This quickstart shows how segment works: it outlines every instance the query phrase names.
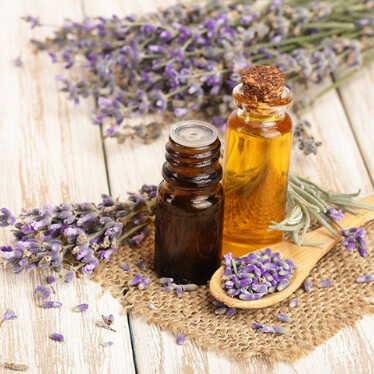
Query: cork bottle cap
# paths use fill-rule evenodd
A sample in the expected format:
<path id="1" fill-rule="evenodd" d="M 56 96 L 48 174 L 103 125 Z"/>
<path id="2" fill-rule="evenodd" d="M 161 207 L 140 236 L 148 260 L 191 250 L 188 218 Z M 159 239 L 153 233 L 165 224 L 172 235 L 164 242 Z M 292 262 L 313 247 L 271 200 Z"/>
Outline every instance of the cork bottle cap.
<path id="1" fill-rule="evenodd" d="M 285 78 L 284 73 L 279 70 L 274 66 L 256 65 L 247 68 L 241 71 L 241 77 L 243 93 L 246 98 L 257 102 L 270 103 L 275 102 L 280 99 L 285 85 Z"/>
<path id="2" fill-rule="evenodd" d="M 215 142 L 218 136 L 217 130 L 213 126 L 208 123 L 202 121 L 194 120 L 185 121 L 179 122 L 173 125 L 170 130 L 170 138 L 176 143 L 183 146 L 194 148 L 202 147 L 207 146 Z"/>

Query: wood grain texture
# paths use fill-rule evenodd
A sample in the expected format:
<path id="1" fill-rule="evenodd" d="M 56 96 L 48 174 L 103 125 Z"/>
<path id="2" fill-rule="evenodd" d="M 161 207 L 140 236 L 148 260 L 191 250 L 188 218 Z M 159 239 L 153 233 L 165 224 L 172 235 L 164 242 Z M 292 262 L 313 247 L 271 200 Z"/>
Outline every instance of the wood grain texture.
<path id="1" fill-rule="evenodd" d="M 0 108 L 0 168 L 2 179 L 0 186 L 0 206 L 10 206 L 15 212 L 25 207 L 65 201 L 97 201 L 101 192 L 108 190 L 99 129 L 90 123 L 90 109 L 86 102 L 76 109 L 57 90 L 53 75 L 60 70 L 53 68 L 45 55 L 33 55 L 27 47 L 27 40 L 31 35 L 28 28 L 18 18 L 26 14 L 40 15 L 45 22 L 58 25 L 65 16 L 79 19 L 84 15 L 112 15 L 154 10 L 156 5 L 166 5 L 167 1 L 127 0 L 66 0 L 57 4 L 48 0 L 26 1 L 16 0 L 3 2 L 0 14 L 0 39 L 3 47 L 0 62 L 0 81 L 3 89 L 2 104 Z M 120 305 L 108 295 L 101 297 L 99 288 L 89 281 L 78 281 L 72 287 L 60 283 L 56 288 L 56 297 L 65 303 L 61 311 L 37 309 L 32 294 L 33 288 L 41 282 L 40 274 L 15 276 L 0 267 L 0 313 L 7 307 L 17 311 L 19 319 L 5 323 L 0 332 L 0 361 L 15 361 L 29 364 L 31 373 L 135 373 L 127 316 L 117 317 L 116 327 L 121 332 L 116 334 L 94 327 L 94 321 L 103 313 L 120 314 Z M 174 336 L 146 323 L 141 319 L 130 316 L 137 370 L 140 374 L 157 373 L 228 373 L 232 374 L 253 373 L 346 373 L 369 374 L 374 372 L 374 316 L 367 316 L 353 328 L 345 329 L 309 355 L 293 364 L 273 364 L 263 359 L 253 359 L 247 362 L 235 362 L 215 353 L 202 350 L 189 340 L 182 346 L 176 346 Z M 293 170 L 311 178 L 325 186 L 343 191 L 352 191 L 361 188 L 366 194 L 373 189 L 360 152 L 364 155 L 369 170 L 374 173 L 370 161 L 373 132 L 369 120 L 374 111 L 370 106 L 370 90 L 373 74 L 370 70 L 370 78 L 357 76 L 355 86 L 345 85 L 341 95 L 350 104 L 351 128 L 336 92 L 332 92 L 319 102 L 306 116 L 314 122 L 314 136 L 323 140 L 324 146 L 318 156 L 306 158 L 294 152 L 293 159 Z M 158 183 L 161 178 L 161 165 L 164 159 L 164 146 L 167 136 L 166 132 L 151 146 L 135 142 L 119 145 L 109 139 L 105 144 L 108 160 L 108 172 L 113 195 L 124 197 L 127 191 L 134 191 L 143 183 Z M 85 314 L 73 314 L 70 307 L 82 302 L 88 302 L 91 306 Z M 65 334 L 66 343 L 60 344 L 49 341 L 48 334 L 56 331 Z M 25 65 L 23 69 L 15 69 L 11 62 L 21 52 Z M 107 349 L 99 347 L 99 342 L 113 340 L 115 344 Z M 366 92 L 367 98 L 362 102 L 361 88 Z M 1 233 L 1 243 L 7 238 Z"/>
<path id="2" fill-rule="evenodd" d="M 29 14 L 39 15 L 43 22 L 54 25 L 61 24 L 64 17 L 82 17 L 81 4 L 73 0 L 61 2 L 56 12 L 56 3 L 39 0 L 26 1 L 3 1 L 0 16 L 0 39 L 4 50 L 0 59 L 0 82 L 2 89 L 2 102 L 0 108 L 0 169 L 1 173 L 0 194 L 0 206 L 6 206 L 19 213 L 21 209 L 47 204 L 76 201 L 98 201 L 101 193 L 108 191 L 101 139 L 99 129 L 91 124 L 88 102 L 76 108 L 58 91 L 54 77 L 60 69 L 52 67 L 47 54 L 33 55 L 29 43 L 30 36 L 42 35 L 37 29 L 32 35 L 28 26 L 19 17 Z M 95 320 L 99 319 L 102 313 L 114 313 L 117 317 L 121 310 L 118 302 L 109 297 L 99 298 L 101 290 L 94 282 L 78 281 L 69 286 L 61 282 L 55 287 L 56 293 L 54 299 L 63 301 L 62 310 L 44 310 L 38 307 L 33 295 L 34 288 L 43 281 L 40 273 L 16 275 L 0 266 L 0 314 L 8 308 L 14 309 L 18 315 L 18 319 L 4 324 L 0 331 L 0 368 L 2 362 L 19 362 L 29 365 L 31 373 L 135 373 L 127 318 L 118 319 L 116 324 L 121 333 L 114 334 L 95 326 Z M 53 342 L 47 337 L 54 332 L 64 333 L 66 341 L 62 344 Z M 83 314 L 72 313 L 71 308 L 85 302 L 89 303 L 89 310 Z M 12 62 L 20 53 L 24 64 L 23 68 L 16 68 Z M 101 347 L 98 343 L 110 339 L 116 343 L 110 349 Z M 2 244 L 8 239 L 1 230 L 0 240 Z M 113 355 L 120 357 L 126 356 L 126 360 L 115 360 Z"/>
<path id="3" fill-rule="evenodd" d="M 189 340 L 183 347 L 175 345 L 175 338 L 168 333 L 160 331 L 157 327 L 148 325 L 140 318 L 131 316 L 131 321 L 138 372 L 146 374 L 151 373 L 317 373 L 369 373 L 374 370 L 369 360 L 368 352 L 372 352 L 374 341 L 369 344 L 359 331 L 367 325 L 363 322 L 358 323 L 358 328 L 345 330 L 330 340 L 307 357 L 292 365 L 274 364 L 262 359 L 252 360 L 248 362 L 236 362 L 211 352 L 202 350 Z M 372 185 L 338 96 L 336 92 L 331 92 L 318 102 L 318 104 L 304 116 L 313 122 L 313 135 L 324 142 L 324 146 L 317 157 L 310 156 L 306 158 L 298 152 L 293 153 L 293 171 L 310 178 L 326 187 L 341 191 L 354 191 L 361 188 L 364 193 L 372 192 Z M 109 176 L 113 195 L 122 195 L 127 191 L 134 191 L 143 183 L 159 183 L 161 179 L 160 171 L 164 158 L 164 145 L 167 139 L 167 132 L 151 146 L 130 142 L 124 146 L 109 140 L 106 144 Z M 122 15 L 142 11 L 152 11 L 157 6 L 165 6 L 168 2 L 142 0 L 135 2 L 124 2 L 120 0 L 109 0 L 104 3 L 84 0 L 84 8 L 88 16 L 103 15 L 110 16 L 114 14 Z M 367 351 L 356 348 L 361 345 L 369 347 Z M 355 341 L 355 347 L 351 347 L 350 341 Z M 371 322 L 373 317 L 368 317 Z M 133 165 L 139 165 L 138 169 Z"/>

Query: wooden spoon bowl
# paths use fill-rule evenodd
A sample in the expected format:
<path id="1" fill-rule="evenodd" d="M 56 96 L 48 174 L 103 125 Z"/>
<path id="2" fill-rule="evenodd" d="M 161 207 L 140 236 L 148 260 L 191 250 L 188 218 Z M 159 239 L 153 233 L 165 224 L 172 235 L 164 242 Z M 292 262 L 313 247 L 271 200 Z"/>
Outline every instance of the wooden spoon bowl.
<path id="1" fill-rule="evenodd" d="M 219 301 L 230 307 L 245 309 L 258 309 L 268 307 L 276 304 L 282 301 L 294 293 L 302 284 L 318 261 L 334 247 L 341 237 L 334 237 L 326 228 L 320 228 L 305 235 L 305 242 L 325 243 L 323 245 L 310 247 L 308 246 L 299 247 L 295 244 L 287 241 L 280 242 L 271 246 L 273 252 L 279 252 L 283 259 L 291 259 L 296 266 L 296 268 L 291 279 L 288 287 L 281 291 L 272 293 L 257 300 L 249 301 L 245 301 L 229 296 L 222 287 L 222 279 L 224 267 L 222 266 L 214 273 L 210 281 L 210 293 Z M 343 220 L 339 222 L 344 229 L 361 226 L 369 221 L 374 219 L 374 211 L 364 211 L 364 214 L 356 215 L 346 214 Z M 362 200 L 370 204 L 374 204 L 374 195 Z"/>

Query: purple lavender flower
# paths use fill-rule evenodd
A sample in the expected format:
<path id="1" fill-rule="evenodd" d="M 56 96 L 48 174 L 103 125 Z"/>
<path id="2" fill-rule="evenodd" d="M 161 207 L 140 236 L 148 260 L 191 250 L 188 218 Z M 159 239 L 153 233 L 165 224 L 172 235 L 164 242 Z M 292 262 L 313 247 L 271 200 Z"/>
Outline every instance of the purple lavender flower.
<path id="1" fill-rule="evenodd" d="M 34 293 L 37 297 L 41 297 L 41 298 L 45 299 L 49 298 L 51 294 L 51 290 L 47 287 L 40 285 L 35 288 Z"/>
<path id="2" fill-rule="evenodd" d="M 0 321 L 0 327 L 6 321 L 13 320 L 17 318 L 17 317 L 16 313 L 12 310 L 6 310 L 6 311 L 3 316 L 1 320 Z"/>
<path id="3" fill-rule="evenodd" d="M 317 286 L 319 287 L 317 288 L 327 288 L 331 286 L 332 284 L 332 280 L 331 279 L 327 279 L 320 281 Z"/>
<path id="4" fill-rule="evenodd" d="M 64 336 L 62 334 L 58 333 L 53 333 L 48 337 L 52 340 L 58 342 L 64 342 Z"/>
<path id="5" fill-rule="evenodd" d="M 291 308 L 295 308 L 299 305 L 298 300 L 299 299 L 294 298 L 295 299 L 291 299 L 289 302 L 289 307 Z"/>
<path id="6" fill-rule="evenodd" d="M 83 303 L 85 304 L 80 304 L 74 307 L 73 310 L 73 311 L 78 312 L 84 312 L 88 310 L 88 304 L 87 304 Z"/>
<path id="7" fill-rule="evenodd" d="M 126 264 L 122 263 L 121 262 L 120 266 L 123 270 L 127 272 L 130 271 L 130 266 Z"/>
<path id="8" fill-rule="evenodd" d="M 185 337 L 184 334 L 180 333 L 179 332 L 176 339 L 176 343 L 179 345 L 183 345 L 185 341 Z"/>
<path id="9" fill-rule="evenodd" d="M 67 272 L 65 275 L 64 280 L 65 283 L 69 283 L 73 281 L 72 280 L 74 279 L 74 272 L 70 271 L 71 272 Z"/>
<path id="10" fill-rule="evenodd" d="M 114 343 L 111 341 L 107 341 L 100 344 L 102 347 L 109 347 L 113 345 Z"/>
<path id="11" fill-rule="evenodd" d="M 40 26 L 40 22 L 38 17 L 36 17 L 28 15 L 21 18 L 25 21 L 25 22 L 30 23 L 31 29 L 35 28 L 36 27 Z"/>
<path id="12" fill-rule="evenodd" d="M 15 218 L 7 208 L 1 208 L 0 211 L 0 227 L 5 227 L 11 225 L 13 225 L 16 219 Z"/>
<path id="13" fill-rule="evenodd" d="M 374 275 L 372 274 L 367 274 L 369 275 L 364 275 L 357 278 L 356 278 L 355 282 L 358 283 L 366 283 L 374 281 Z"/>
<path id="14" fill-rule="evenodd" d="M 364 258 L 368 256 L 367 243 L 365 239 L 366 235 L 366 231 L 365 230 L 361 228 L 357 228 L 353 227 L 348 230 L 342 230 L 341 233 L 343 235 L 344 239 L 342 242 L 342 244 L 347 250 L 351 252 L 355 250 L 356 248 L 361 257 L 365 257 Z"/>
<path id="15" fill-rule="evenodd" d="M 48 309 L 57 308 L 61 308 L 62 304 L 61 302 L 57 301 L 44 301 L 41 305 L 42 308 Z"/>
<path id="16" fill-rule="evenodd" d="M 310 292 L 312 289 L 312 280 L 308 278 L 308 280 L 307 278 L 304 282 L 304 288 L 306 292 Z"/>
<path id="17" fill-rule="evenodd" d="M 56 280 L 57 279 L 53 276 L 47 276 L 46 281 L 48 284 L 51 284 L 55 282 Z"/>
<path id="18" fill-rule="evenodd" d="M 144 280 L 142 275 L 138 273 L 139 274 L 136 274 L 134 278 L 128 282 L 128 285 L 131 286 L 137 286 Z"/>
<path id="19" fill-rule="evenodd" d="M 340 210 L 333 208 L 331 208 L 331 207 L 327 209 L 326 213 L 332 220 L 337 221 L 338 221 L 344 218 L 344 213 Z"/>
<path id="20" fill-rule="evenodd" d="M 144 261 L 139 261 L 137 264 L 137 265 L 140 270 L 144 270 L 145 268 L 145 266 Z"/>
<path id="21" fill-rule="evenodd" d="M 279 313 L 277 316 L 278 320 L 284 322 L 288 322 L 290 321 L 290 317 L 289 316 L 285 314 Z"/>

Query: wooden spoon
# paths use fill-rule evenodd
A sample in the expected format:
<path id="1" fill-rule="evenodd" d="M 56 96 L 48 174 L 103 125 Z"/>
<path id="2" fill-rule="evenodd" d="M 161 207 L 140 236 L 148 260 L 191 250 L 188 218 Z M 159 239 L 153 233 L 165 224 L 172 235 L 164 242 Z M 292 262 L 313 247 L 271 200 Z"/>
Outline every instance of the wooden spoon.
<path id="1" fill-rule="evenodd" d="M 333 248 L 336 243 L 342 238 L 340 237 L 334 237 L 326 228 L 320 228 L 305 235 L 305 242 L 312 242 L 325 243 L 317 247 L 311 247 L 307 246 L 299 247 L 295 244 L 287 241 L 280 242 L 271 246 L 273 252 L 279 252 L 283 259 L 290 258 L 296 266 L 296 268 L 291 279 L 288 287 L 281 291 L 272 293 L 257 300 L 249 301 L 245 301 L 229 296 L 222 287 L 222 279 L 224 267 L 222 266 L 214 273 L 210 281 L 210 292 L 215 298 L 230 307 L 245 309 L 258 309 L 268 307 L 278 303 L 284 300 L 300 287 L 318 261 Z M 340 225 L 345 229 L 353 227 L 357 227 L 361 226 L 374 218 L 374 211 L 363 211 L 363 214 L 357 215 L 346 214 L 343 220 L 339 221 Z M 374 205 L 374 195 L 363 199 L 363 202 Z"/>

